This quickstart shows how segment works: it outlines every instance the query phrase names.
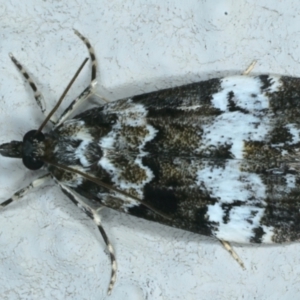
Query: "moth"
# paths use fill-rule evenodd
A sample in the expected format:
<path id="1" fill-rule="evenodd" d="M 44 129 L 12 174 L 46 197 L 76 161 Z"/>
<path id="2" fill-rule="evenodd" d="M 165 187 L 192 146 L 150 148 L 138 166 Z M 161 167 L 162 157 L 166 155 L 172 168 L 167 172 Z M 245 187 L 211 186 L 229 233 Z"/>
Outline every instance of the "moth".
<path id="1" fill-rule="evenodd" d="M 248 243 L 278 243 L 300 241 L 300 209 L 299 170 L 300 130 L 300 78 L 268 75 L 253 76 L 243 75 L 212 79 L 135 96 L 104 104 L 80 113 L 72 118 L 68 117 L 76 108 L 93 94 L 96 85 L 97 63 L 94 50 L 89 41 L 77 31 L 75 32 L 88 48 L 91 61 L 91 83 L 71 104 L 56 121 L 52 115 L 55 109 L 51 112 L 38 130 L 31 130 L 24 135 L 23 141 L 13 141 L 0 145 L 0 154 L 7 157 L 22 158 L 23 164 L 31 170 L 43 168 L 47 173 L 16 193 L 0 205 L 4 207 L 21 197 L 31 189 L 40 185 L 51 177 L 68 197 L 95 222 L 109 250 L 112 266 L 112 273 L 108 292 L 110 293 L 116 280 L 116 261 L 113 248 L 102 226 L 98 210 L 105 206 L 121 212 L 195 233 L 218 238 L 233 255 L 241 263 L 227 242 Z M 43 97 L 30 77 L 19 62 L 11 55 L 12 60 L 32 88 L 37 103 L 45 115 L 45 107 Z M 51 132 L 42 133 L 42 129 L 48 121 L 54 123 Z"/>

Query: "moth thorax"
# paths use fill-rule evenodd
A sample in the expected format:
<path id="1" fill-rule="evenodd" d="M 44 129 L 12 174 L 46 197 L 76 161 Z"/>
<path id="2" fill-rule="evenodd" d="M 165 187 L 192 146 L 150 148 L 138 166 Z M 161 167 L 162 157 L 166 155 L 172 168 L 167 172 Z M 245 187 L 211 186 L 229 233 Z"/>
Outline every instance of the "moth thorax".
<path id="1" fill-rule="evenodd" d="M 23 139 L 22 156 L 23 163 L 28 169 L 35 170 L 39 169 L 44 165 L 43 161 L 39 159 L 38 151 L 40 143 L 45 139 L 45 137 L 43 133 L 39 132 L 36 130 L 31 130 L 25 134 Z"/>

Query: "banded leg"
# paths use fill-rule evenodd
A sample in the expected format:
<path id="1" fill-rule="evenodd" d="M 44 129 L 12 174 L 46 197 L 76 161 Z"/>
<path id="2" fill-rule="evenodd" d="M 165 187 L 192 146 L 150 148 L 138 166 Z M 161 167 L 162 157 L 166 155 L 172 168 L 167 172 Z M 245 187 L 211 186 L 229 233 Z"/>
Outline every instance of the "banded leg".
<path id="1" fill-rule="evenodd" d="M 94 50 L 87 38 L 86 38 L 82 35 L 76 30 L 74 30 L 74 32 L 85 44 L 89 52 L 90 58 L 92 63 L 91 74 L 91 81 L 89 86 L 74 100 L 72 102 L 66 109 L 59 118 L 59 119 L 55 127 L 57 127 L 68 118 L 71 113 L 84 101 L 88 98 L 94 93 L 94 89 L 97 84 L 96 78 L 97 72 L 97 62 Z"/>
<path id="2" fill-rule="evenodd" d="M 27 81 L 29 85 L 30 86 L 34 93 L 34 97 L 36 101 L 37 104 L 43 113 L 47 118 L 46 109 L 44 98 L 40 91 L 38 90 L 36 85 L 32 79 L 24 68 L 16 58 L 10 53 L 9 55 L 12 61 L 16 66 L 19 70 L 25 79 L 26 83 Z M 53 123 L 55 123 L 55 118 L 52 118 L 49 120 Z"/>
<path id="3" fill-rule="evenodd" d="M 239 264 L 245 271 L 245 267 L 244 264 L 238 255 L 231 246 L 229 242 L 221 240 L 219 240 L 224 247 L 230 254 Z"/>
<path id="4" fill-rule="evenodd" d="M 76 205 L 83 211 L 85 212 L 87 216 L 91 218 L 96 224 L 100 232 L 109 252 L 111 261 L 111 277 L 108 289 L 108 295 L 110 295 L 114 286 L 116 279 L 117 266 L 116 259 L 113 247 L 109 240 L 107 235 L 101 223 L 101 220 L 99 216 L 96 211 L 85 204 L 81 201 L 77 194 L 73 192 L 70 188 L 62 184 L 54 178 L 53 178 L 57 183 L 60 187 L 64 194 L 66 194 L 71 201 Z"/>
<path id="5" fill-rule="evenodd" d="M 32 189 L 37 187 L 41 185 L 45 182 L 51 178 L 50 175 L 51 174 L 46 174 L 33 181 L 27 186 L 23 188 L 16 192 L 13 196 L 2 203 L 0 205 L 2 208 L 6 206 L 15 201 L 17 201 L 20 199 Z"/>

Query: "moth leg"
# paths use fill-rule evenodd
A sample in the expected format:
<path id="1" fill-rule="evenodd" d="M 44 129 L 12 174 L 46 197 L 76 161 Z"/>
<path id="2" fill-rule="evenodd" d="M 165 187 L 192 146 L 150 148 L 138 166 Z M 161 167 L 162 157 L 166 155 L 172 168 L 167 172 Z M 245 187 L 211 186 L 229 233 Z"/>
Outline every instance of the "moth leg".
<path id="1" fill-rule="evenodd" d="M 49 173 L 38 178 L 33 181 L 27 186 L 21 189 L 15 193 L 14 194 L 13 196 L 2 203 L 0 205 L 2 208 L 8 205 L 14 201 L 18 201 L 20 199 L 32 189 L 37 187 L 41 185 L 45 182 L 51 178 Z"/>
<path id="2" fill-rule="evenodd" d="M 106 103 L 110 103 L 111 101 L 112 100 L 106 99 L 106 98 L 102 96 L 97 93 L 94 93 L 94 95 L 98 97 L 98 98 Z"/>
<path id="3" fill-rule="evenodd" d="M 238 255 L 231 246 L 229 242 L 223 240 L 219 240 L 224 247 L 230 254 L 240 265 L 244 270 L 245 268 L 244 263 L 242 261 L 239 257 Z"/>
<path id="4" fill-rule="evenodd" d="M 96 78 L 97 72 L 97 62 L 94 50 L 87 38 L 86 38 L 82 35 L 76 30 L 74 30 L 75 34 L 83 41 L 88 49 L 90 57 L 92 63 L 91 74 L 91 81 L 89 86 L 85 88 L 85 90 L 74 100 L 72 102 L 61 115 L 55 127 L 59 126 L 62 122 L 64 122 L 75 109 L 84 101 L 88 98 L 94 93 L 94 89 L 97 84 Z"/>
<path id="5" fill-rule="evenodd" d="M 68 187 L 62 184 L 54 178 L 55 182 L 57 182 L 64 194 L 68 196 L 69 199 L 83 211 L 85 212 L 87 216 L 91 218 L 96 224 L 100 232 L 109 252 L 111 261 L 111 277 L 108 289 L 108 295 L 110 295 L 114 286 L 116 279 L 117 265 L 116 258 L 113 247 L 109 240 L 107 235 L 101 223 L 101 221 L 100 217 L 95 210 L 91 208 L 87 205 L 82 202 L 77 194 L 76 194 Z"/>
<path id="6" fill-rule="evenodd" d="M 34 97 L 36 101 L 37 104 L 43 113 L 47 118 L 46 109 L 44 98 L 40 91 L 38 90 L 36 85 L 33 80 L 28 73 L 16 58 L 10 53 L 9 55 L 12 61 L 16 66 L 19 70 L 33 91 L 34 93 Z M 49 120 L 53 123 L 55 123 L 55 118 L 52 118 Z"/>
<path id="7" fill-rule="evenodd" d="M 254 68 L 257 62 L 258 61 L 254 60 L 252 62 L 242 74 L 243 75 L 249 75 L 250 73 Z"/>

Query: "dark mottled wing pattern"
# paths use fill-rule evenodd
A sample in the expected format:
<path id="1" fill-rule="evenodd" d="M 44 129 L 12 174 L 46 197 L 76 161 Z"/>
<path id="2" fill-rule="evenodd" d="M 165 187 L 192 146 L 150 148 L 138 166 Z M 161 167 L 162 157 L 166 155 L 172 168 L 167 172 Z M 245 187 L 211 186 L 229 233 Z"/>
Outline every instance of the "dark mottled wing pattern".
<path id="1" fill-rule="evenodd" d="M 300 79 L 296 78 L 262 75 L 258 76 L 238 76 L 215 79 L 141 95 L 113 102 L 87 111 L 66 122 L 47 135 L 45 156 L 58 162 L 91 174 L 108 184 L 148 203 L 172 219 L 167 219 L 153 212 L 132 198 L 101 187 L 76 175 L 49 166 L 50 172 L 60 181 L 88 199 L 94 205 L 103 205 L 135 216 L 228 241 L 243 242 L 262 242 L 267 243 L 299 240 L 300 230 L 298 157 L 300 142 L 299 132 L 300 112 Z"/>

